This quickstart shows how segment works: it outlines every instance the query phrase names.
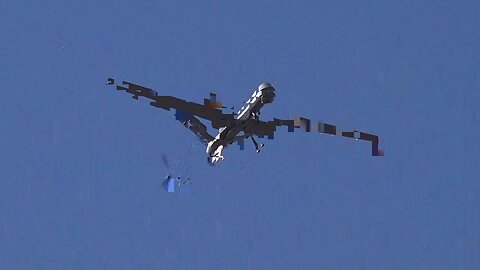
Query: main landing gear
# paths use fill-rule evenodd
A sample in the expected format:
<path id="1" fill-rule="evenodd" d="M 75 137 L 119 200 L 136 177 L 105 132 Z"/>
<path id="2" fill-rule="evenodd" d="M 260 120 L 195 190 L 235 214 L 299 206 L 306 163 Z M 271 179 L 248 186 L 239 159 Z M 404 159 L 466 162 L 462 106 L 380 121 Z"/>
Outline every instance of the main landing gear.
<path id="1" fill-rule="evenodd" d="M 260 146 L 256 141 L 252 135 L 251 139 L 252 137 L 252 141 L 255 147 L 257 153 L 260 153 L 260 149 L 258 148 L 263 147 L 264 147 L 264 144 L 260 144 Z"/>

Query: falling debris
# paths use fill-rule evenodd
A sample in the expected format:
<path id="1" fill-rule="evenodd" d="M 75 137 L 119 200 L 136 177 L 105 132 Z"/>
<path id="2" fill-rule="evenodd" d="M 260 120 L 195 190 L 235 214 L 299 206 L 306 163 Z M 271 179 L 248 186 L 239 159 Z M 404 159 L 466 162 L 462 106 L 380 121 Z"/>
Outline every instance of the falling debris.
<path id="1" fill-rule="evenodd" d="M 163 180 L 162 185 L 162 187 L 168 192 L 174 192 L 175 190 L 175 179 L 169 175 Z"/>
<path id="2" fill-rule="evenodd" d="M 183 173 L 179 174 L 172 174 L 171 171 L 175 171 L 175 167 L 177 170 L 181 162 L 180 160 L 174 160 L 172 169 L 170 165 L 169 159 L 165 153 L 161 154 L 162 161 L 169 173 L 162 182 L 162 187 L 168 192 L 175 192 L 175 188 L 181 191 L 186 188 L 189 190 L 190 194 L 190 188 L 186 186 L 190 186 L 192 182 L 191 178 L 183 175 L 187 174 L 189 168 L 186 159 L 183 163 L 184 166 Z M 186 157 L 188 157 L 192 146 L 188 150 Z"/>

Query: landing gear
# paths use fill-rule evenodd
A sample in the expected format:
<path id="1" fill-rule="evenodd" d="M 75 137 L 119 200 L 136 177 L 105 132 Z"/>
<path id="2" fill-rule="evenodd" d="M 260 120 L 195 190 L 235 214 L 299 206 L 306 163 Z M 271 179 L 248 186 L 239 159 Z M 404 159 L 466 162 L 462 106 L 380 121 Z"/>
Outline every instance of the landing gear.
<path id="1" fill-rule="evenodd" d="M 257 153 L 259 153 L 260 152 L 258 143 L 256 141 L 252 135 L 251 139 L 252 137 L 252 141 L 255 147 Z"/>
<path id="2" fill-rule="evenodd" d="M 259 116 L 260 118 L 260 111 L 255 112 L 257 113 L 252 113 L 253 118 L 257 121 L 261 120 L 260 119 Z"/>
<path id="3" fill-rule="evenodd" d="M 264 147 L 264 144 L 260 144 L 260 146 L 256 141 L 252 135 L 251 139 L 252 137 L 252 141 L 255 147 L 257 153 L 260 153 L 260 149 L 258 148 L 263 147 Z"/>

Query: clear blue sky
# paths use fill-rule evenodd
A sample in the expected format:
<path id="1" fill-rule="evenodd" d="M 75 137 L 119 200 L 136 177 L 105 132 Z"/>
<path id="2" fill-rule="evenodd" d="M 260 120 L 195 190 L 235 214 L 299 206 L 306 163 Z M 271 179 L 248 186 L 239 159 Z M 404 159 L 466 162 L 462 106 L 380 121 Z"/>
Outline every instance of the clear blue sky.
<path id="1" fill-rule="evenodd" d="M 156 1 L 41 1 L 0 1 L 0 261 L 3 269 L 480 269 L 480 145 L 478 141 L 480 110 L 480 3 L 476 1 L 342 1 L 289 3 L 280 1 Z M 267 141 L 264 151 L 257 156 L 249 142 L 241 152 L 236 146 L 225 150 L 226 162 L 217 168 L 208 167 L 202 145 L 168 113 L 105 86 L 105 79 L 110 76 L 155 88 L 160 93 L 200 102 L 213 90 L 225 104 L 240 106 L 261 81 L 275 82 L 278 98 L 261 112 L 264 118 L 299 115 L 381 135 L 385 158 L 370 157 L 370 144 L 317 134 L 278 132 L 274 141 Z M 163 151 L 174 161 L 188 162 L 193 194 L 167 194 L 160 186 L 167 172 L 160 160 Z M 184 170 L 180 164 L 174 170 Z"/>

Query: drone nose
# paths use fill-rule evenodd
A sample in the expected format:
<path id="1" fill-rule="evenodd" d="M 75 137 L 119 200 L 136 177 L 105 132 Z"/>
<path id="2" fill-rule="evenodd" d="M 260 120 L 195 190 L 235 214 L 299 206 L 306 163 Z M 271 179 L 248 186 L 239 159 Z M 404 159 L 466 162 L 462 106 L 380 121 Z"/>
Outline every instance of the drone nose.
<path id="1" fill-rule="evenodd" d="M 268 92 L 275 91 L 275 88 L 269 83 L 263 83 L 259 85 L 258 88 L 259 91 L 266 91 Z"/>
<path id="2" fill-rule="evenodd" d="M 269 92 L 262 92 L 261 101 L 264 104 L 272 103 L 274 100 L 275 96 L 275 92 L 267 91 Z"/>

